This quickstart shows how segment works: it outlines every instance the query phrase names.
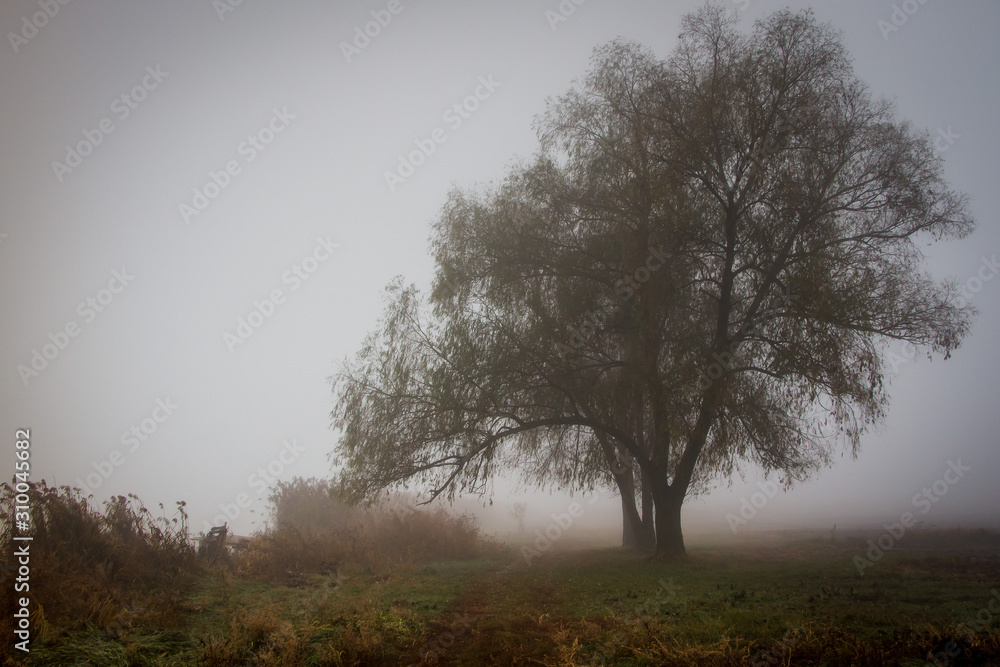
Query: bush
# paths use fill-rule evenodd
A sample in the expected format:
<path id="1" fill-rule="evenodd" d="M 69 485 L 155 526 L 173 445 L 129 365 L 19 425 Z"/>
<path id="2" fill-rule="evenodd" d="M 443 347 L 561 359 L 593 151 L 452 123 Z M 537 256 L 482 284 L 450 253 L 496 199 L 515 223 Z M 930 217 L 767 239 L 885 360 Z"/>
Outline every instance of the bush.
<path id="1" fill-rule="evenodd" d="M 303 573 L 333 572 L 346 558 L 349 551 L 341 533 L 328 532 L 319 534 L 303 533 L 294 527 L 288 526 L 265 531 L 252 537 L 244 550 L 233 558 L 235 571 L 239 576 L 265 579 L 271 581 L 284 581 Z"/>
<path id="2" fill-rule="evenodd" d="M 480 554 L 489 546 L 481 537 L 476 519 L 470 515 L 454 515 L 441 508 L 434 510 L 419 510 L 406 496 L 395 496 L 378 506 L 366 509 L 349 507 L 331 497 L 329 481 L 297 478 L 289 483 L 278 483 L 270 497 L 273 527 L 252 537 L 244 552 L 235 558 L 236 572 L 241 576 L 280 581 L 304 573 L 334 572 L 342 565 L 351 564 L 383 572 L 399 565 L 426 561 L 435 558 L 469 558 Z"/>
<path id="3" fill-rule="evenodd" d="M 279 482 L 271 490 L 269 501 L 272 525 L 279 528 L 292 527 L 307 533 L 323 533 L 332 528 L 339 529 L 352 527 L 357 524 L 362 513 L 359 509 L 350 506 L 333 498 L 331 485 L 329 480 L 295 477 L 289 482 Z"/>
<path id="4" fill-rule="evenodd" d="M 194 553 L 187 539 L 187 518 L 183 502 L 177 502 L 177 517 L 154 517 L 135 495 L 118 496 L 105 502 L 103 514 L 92 508 L 78 489 L 50 487 L 42 481 L 28 484 L 28 511 L 30 515 L 30 594 L 33 631 L 43 639 L 50 626 L 68 630 L 91 624 L 113 631 L 137 623 L 164 625 L 176 623 L 183 596 L 195 569 Z M 8 483 L 0 484 L 0 537 L 4 544 L 22 544 L 13 542 L 15 491 Z M 3 614 L 0 630 L 7 637 L 13 636 L 11 620 L 15 602 L 13 585 L 4 585 Z"/>

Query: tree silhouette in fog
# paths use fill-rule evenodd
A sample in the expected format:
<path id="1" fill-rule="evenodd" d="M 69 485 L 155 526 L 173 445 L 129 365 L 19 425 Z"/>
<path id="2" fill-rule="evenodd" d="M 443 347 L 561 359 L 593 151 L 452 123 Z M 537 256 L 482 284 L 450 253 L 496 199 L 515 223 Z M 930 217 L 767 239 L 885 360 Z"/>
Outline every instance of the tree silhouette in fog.
<path id="1" fill-rule="evenodd" d="M 823 466 L 838 449 L 857 453 L 862 434 L 886 415 L 885 355 L 893 341 L 907 341 L 947 357 L 968 332 L 972 309 L 959 306 L 956 285 L 927 276 L 920 247 L 927 241 L 963 237 L 974 227 L 964 198 L 948 188 L 928 134 L 914 129 L 857 79 L 839 33 L 807 12 L 780 11 L 758 21 L 748 34 L 738 30 L 733 12 L 711 4 L 685 18 L 678 46 L 665 62 L 638 45 L 618 40 L 597 50 L 585 83 L 553 102 L 537 124 L 542 148 L 530 162 L 511 167 L 500 185 L 452 192 L 433 230 L 436 281 L 428 299 L 399 279 L 388 288 L 385 316 L 353 360 L 344 362 L 334 380 L 340 492 L 358 500 L 407 483 L 423 484 L 431 496 L 489 492 L 494 475 L 512 471 L 531 484 L 576 490 L 614 483 L 621 494 L 626 543 L 652 545 L 661 554 L 684 553 L 680 510 L 685 499 L 752 467 L 775 473 L 786 486 Z"/>

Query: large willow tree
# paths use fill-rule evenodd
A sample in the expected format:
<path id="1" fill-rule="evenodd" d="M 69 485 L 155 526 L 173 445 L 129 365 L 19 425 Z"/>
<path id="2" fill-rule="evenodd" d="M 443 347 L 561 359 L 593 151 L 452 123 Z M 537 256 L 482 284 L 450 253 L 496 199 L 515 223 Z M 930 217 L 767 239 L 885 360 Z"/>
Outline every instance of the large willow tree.
<path id="1" fill-rule="evenodd" d="M 839 34 L 807 13 L 777 12 L 743 34 L 730 13 L 713 4 L 685 18 L 679 46 L 665 62 L 635 44 L 616 42 L 598 50 L 585 84 L 553 102 L 538 126 L 542 149 L 533 161 L 511 169 L 501 185 L 451 195 L 434 230 L 432 245 L 439 269 L 428 305 L 414 288 L 395 283 L 382 325 L 335 378 L 334 423 L 342 432 L 337 453 L 341 491 L 360 500 L 390 487 L 419 482 L 431 495 L 487 492 L 494 474 L 513 471 L 528 482 L 577 489 L 615 483 L 622 496 L 626 533 L 641 543 L 654 527 L 657 553 L 684 553 L 680 511 L 685 498 L 750 467 L 778 475 L 786 485 L 818 469 L 841 447 L 856 454 L 862 433 L 886 416 L 885 354 L 892 341 L 907 341 L 947 357 L 967 333 L 971 310 L 958 308 L 956 285 L 927 276 L 920 247 L 929 240 L 964 236 L 974 227 L 963 198 L 948 188 L 928 135 L 897 119 L 890 104 L 872 97 L 855 75 Z"/>

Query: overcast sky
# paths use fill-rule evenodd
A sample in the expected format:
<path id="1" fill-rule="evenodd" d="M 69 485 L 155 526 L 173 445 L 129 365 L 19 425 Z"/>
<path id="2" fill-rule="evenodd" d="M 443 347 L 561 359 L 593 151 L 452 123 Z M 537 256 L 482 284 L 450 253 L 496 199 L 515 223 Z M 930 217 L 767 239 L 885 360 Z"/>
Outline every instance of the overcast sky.
<path id="1" fill-rule="evenodd" d="M 3 336 L 0 348 L 0 428 L 12 467 L 15 428 L 31 428 L 32 478 L 90 488 L 97 500 L 134 491 L 151 507 L 186 500 L 195 533 L 240 498 L 255 503 L 229 524 L 248 533 L 268 466 L 280 478 L 326 475 L 337 435 L 330 429 L 330 382 L 338 361 L 353 354 L 382 311 L 382 289 L 397 273 L 425 288 L 432 279 L 428 232 L 450 189 L 496 181 L 512 161 L 537 150 L 532 118 L 586 72 L 593 48 L 617 37 L 638 41 L 665 58 L 675 45 L 682 17 L 700 2 L 564 1 L 447 2 L 439 0 L 349 2 L 235 0 L 147 2 L 5 0 L 0 7 L 0 118 L 0 305 Z M 875 93 L 894 100 L 899 115 L 937 136 L 952 186 L 969 194 L 979 229 L 966 240 L 927 248 L 930 271 L 965 283 L 979 314 L 971 336 L 949 361 L 929 363 L 921 351 L 897 369 L 889 418 L 881 432 L 867 436 L 856 461 L 848 455 L 795 489 L 769 500 L 747 527 L 893 521 L 960 460 L 963 474 L 951 473 L 921 519 L 929 524 L 1000 525 L 998 428 L 1000 289 L 995 258 L 1000 250 L 997 123 L 1000 3 L 908 0 L 896 10 L 889 0 L 841 0 L 821 3 L 738 0 L 744 25 L 783 6 L 808 7 L 842 30 L 859 75 Z M 753 476 L 685 506 L 685 530 L 727 529 L 726 517 L 757 489 Z M 410 175 L 399 163 L 418 143 L 435 148 Z M 621 521 L 612 500 L 593 505 L 592 516 Z M 514 499 L 501 484 L 494 500 L 504 513 Z M 554 510 L 569 502 L 558 495 L 548 500 Z"/>

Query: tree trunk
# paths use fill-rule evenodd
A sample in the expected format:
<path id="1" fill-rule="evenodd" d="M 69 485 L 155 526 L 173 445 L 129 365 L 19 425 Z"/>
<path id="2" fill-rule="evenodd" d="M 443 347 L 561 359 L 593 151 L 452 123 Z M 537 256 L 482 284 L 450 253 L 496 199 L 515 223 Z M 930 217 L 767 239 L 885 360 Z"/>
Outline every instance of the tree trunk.
<path id="1" fill-rule="evenodd" d="M 641 475 L 641 488 L 642 530 L 640 538 L 640 548 L 651 553 L 655 550 L 656 540 L 656 535 L 654 521 L 654 510 L 652 490 L 647 473 L 643 472 Z"/>
<path id="2" fill-rule="evenodd" d="M 629 468 L 613 475 L 619 490 L 623 515 L 623 522 L 622 547 L 628 549 L 642 548 L 641 540 L 643 525 L 635 503 L 635 488 L 633 471 Z"/>
<path id="3" fill-rule="evenodd" d="M 623 518 L 622 547 L 626 549 L 637 549 L 641 547 L 640 540 L 641 521 L 635 507 L 634 502 L 630 502 L 626 496 L 622 495 L 621 498 Z"/>
<path id="4" fill-rule="evenodd" d="M 654 489 L 656 540 L 655 556 L 671 558 L 686 555 L 681 527 L 681 508 L 684 496 L 669 488 L 665 480 L 661 484 L 667 488 Z"/>
<path id="5" fill-rule="evenodd" d="M 627 549 L 640 548 L 645 548 L 643 518 L 639 515 L 635 501 L 635 481 L 632 457 L 624 450 L 620 450 L 605 436 L 598 434 L 597 436 L 606 460 L 611 470 L 612 476 L 619 490 L 622 505 L 623 519 L 622 546 Z"/>

